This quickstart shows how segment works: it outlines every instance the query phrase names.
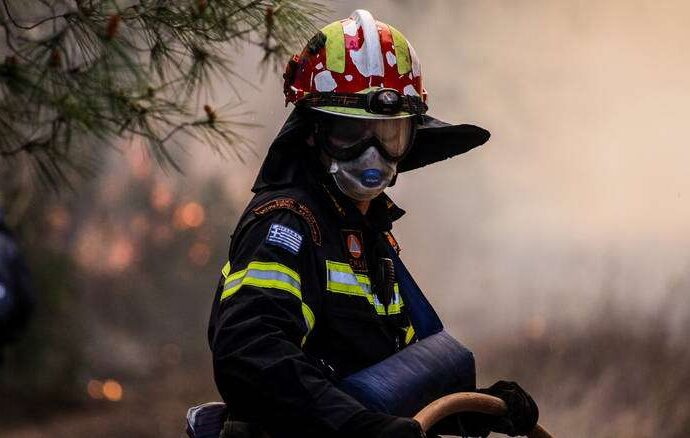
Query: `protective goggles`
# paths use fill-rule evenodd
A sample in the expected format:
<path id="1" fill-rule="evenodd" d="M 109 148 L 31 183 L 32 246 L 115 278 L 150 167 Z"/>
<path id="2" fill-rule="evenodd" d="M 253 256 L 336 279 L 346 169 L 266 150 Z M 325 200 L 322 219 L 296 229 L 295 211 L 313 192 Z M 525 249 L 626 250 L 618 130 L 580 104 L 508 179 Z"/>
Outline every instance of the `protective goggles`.
<path id="1" fill-rule="evenodd" d="M 367 149 L 372 146 L 376 147 L 383 157 L 389 161 L 396 162 L 400 161 L 409 150 L 412 145 L 416 129 L 416 122 L 414 117 L 385 119 L 372 119 L 338 116 L 323 113 L 319 113 L 316 117 L 316 139 L 328 155 L 337 160 L 348 161 L 357 158 Z"/>

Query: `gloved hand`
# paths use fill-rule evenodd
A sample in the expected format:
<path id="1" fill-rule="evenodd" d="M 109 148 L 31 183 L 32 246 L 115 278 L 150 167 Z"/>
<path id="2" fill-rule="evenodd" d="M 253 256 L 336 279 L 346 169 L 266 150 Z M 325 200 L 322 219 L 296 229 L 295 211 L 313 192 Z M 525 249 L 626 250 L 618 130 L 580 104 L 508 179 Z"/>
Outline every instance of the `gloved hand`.
<path id="1" fill-rule="evenodd" d="M 421 428 L 420 424 L 415 420 L 410 418 L 398 417 L 382 430 L 378 437 L 379 438 L 425 438 L 425 435 Z"/>
<path id="2" fill-rule="evenodd" d="M 538 409 L 536 404 L 526 391 L 514 382 L 499 381 L 490 387 L 483 389 L 478 389 L 477 392 L 498 397 L 506 403 L 508 410 L 505 416 L 499 417 L 486 414 L 471 412 L 461 413 L 447 418 L 441 421 L 431 429 L 430 434 L 450 435 L 474 437 L 487 437 L 492 431 L 513 436 L 525 435 L 533 429 L 538 419 Z"/>
<path id="3" fill-rule="evenodd" d="M 352 438 L 426 438 L 418 422 L 410 418 L 393 416 L 381 413 L 370 411 L 362 411 L 354 416 L 343 425 L 342 436 Z"/>
<path id="4" fill-rule="evenodd" d="M 525 435 L 533 430 L 537 423 L 539 415 L 539 411 L 537 405 L 529 394 L 515 382 L 505 381 L 498 381 L 488 388 L 478 390 L 478 392 L 497 397 L 503 400 L 506 404 L 508 409 L 506 415 L 501 417 L 493 417 L 488 426 L 493 431 L 511 436 L 520 436 Z"/>

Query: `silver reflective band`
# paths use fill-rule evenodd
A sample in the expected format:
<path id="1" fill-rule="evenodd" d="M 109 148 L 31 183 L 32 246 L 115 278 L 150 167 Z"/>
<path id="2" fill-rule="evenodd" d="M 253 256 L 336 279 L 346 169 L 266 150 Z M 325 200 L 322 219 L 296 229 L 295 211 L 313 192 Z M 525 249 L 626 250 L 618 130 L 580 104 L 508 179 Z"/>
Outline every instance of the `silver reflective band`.
<path id="1" fill-rule="evenodd" d="M 401 313 L 404 304 L 399 293 L 399 287 L 397 283 L 394 284 L 394 294 L 391 302 L 387 307 L 382 304 L 376 295 L 372 293 L 371 284 L 370 280 L 366 275 L 360 274 L 355 274 L 349 264 L 326 260 L 327 284 L 327 290 L 334 293 L 364 297 L 374 308 L 375 312 L 379 315 L 391 315 Z"/>
<path id="2" fill-rule="evenodd" d="M 302 313 L 306 327 L 306 332 L 301 342 L 301 346 L 306 342 L 307 338 L 315 324 L 315 317 L 313 312 L 309 307 L 302 299 L 300 277 L 295 271 L 280 263 L 274 262 L 252 261 L 247 266 L 247 268 L 234 273 L 229 274 L 229 265 L 223 268 L 223 274 L 226 278 L 223 290 L 221 294 L 220 301 L 230 298 L 244 286 L 251 286 L 261 288 L 267 288 L 279 290 L 289 293 L 300 300 Z"/>
<path id="3" fill-rule="evenodd" d="M 300 289 L 300 283 L 287 274 L 279 271 L 268 270 L 248 269 L 242 277 L 233 280 L 227 283 L 224 288 L 225 291 L 232 289 L 239 285 L 247 278 L 252 278 L 260 280 L 273 280 L 288 284 L 296 289 Z"/>

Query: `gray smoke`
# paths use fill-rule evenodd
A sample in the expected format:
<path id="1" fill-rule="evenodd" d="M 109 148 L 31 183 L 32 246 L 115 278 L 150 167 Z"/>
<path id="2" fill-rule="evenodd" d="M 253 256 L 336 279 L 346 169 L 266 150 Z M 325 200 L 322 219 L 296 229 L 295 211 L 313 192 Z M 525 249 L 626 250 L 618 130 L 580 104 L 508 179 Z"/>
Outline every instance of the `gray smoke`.
<path id="1" fill-rule="evenodd" d="M 471 338 L 499 333 L 516 324 L 545 324 L 553 320 L 586 323 L 588 314 L 611 299 L 623 306 L 654 310 L 664 302 L 668 285 L 686 273 L 690 260 L 690 171 L 690 150 L 684 137 L 688 114 L 687 98 L 690 94 L 690 30 L 686 22 L 690 6 L 684 1 L 653 2 L 641 1 L 580 2 L 446 1 L 417 2 L 388 0 L 358 2 L 380 20 L 392 23 L 410 39 L 421 59 L 432 114 L 448 121 L 479 124 L 493 132 L 489 144 L 463 157 L 403 175 L 390 193 L 408 213 L 395 228 L 411 271 L 457 332 Z M 194 167 L 200 175 L 220 170 L 238 202 L 246 202 L 251 184 L 269 143 L 290 109 L 284 109 L 279 74 L 269 74 L 257 89 L 242 90 L 245 106 L 264 127 L 252 132 L 258 157 L 249 157 L 246 165 L 234 162 L 214 164 L 212 157 L 200 158 Z M 351 13 L 349 2 L 337 2 L 332 20 Z M 258 59 L 250 52 L 245 65 L 236 66 L 250 77 Z"/>

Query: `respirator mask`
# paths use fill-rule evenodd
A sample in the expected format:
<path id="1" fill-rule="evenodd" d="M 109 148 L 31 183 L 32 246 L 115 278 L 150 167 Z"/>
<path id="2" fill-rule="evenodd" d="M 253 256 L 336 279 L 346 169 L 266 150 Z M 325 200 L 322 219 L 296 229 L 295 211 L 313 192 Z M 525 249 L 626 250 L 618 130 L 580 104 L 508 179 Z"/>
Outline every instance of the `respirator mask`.
<path id="1" fill-rule="evenodd" d="M 411 117 L 391 118 L 361 118 L 318 113 L 315 123 L 315 140 L 330 160 L 328 171 L 333 177 L 338 188 L 349 197 L 358 201 L 366 201 L 374 198 L 384 191 L 395 177 L 397 164 L 409 150 L 412 144 L 416 128 L 415 120 Z"/>

